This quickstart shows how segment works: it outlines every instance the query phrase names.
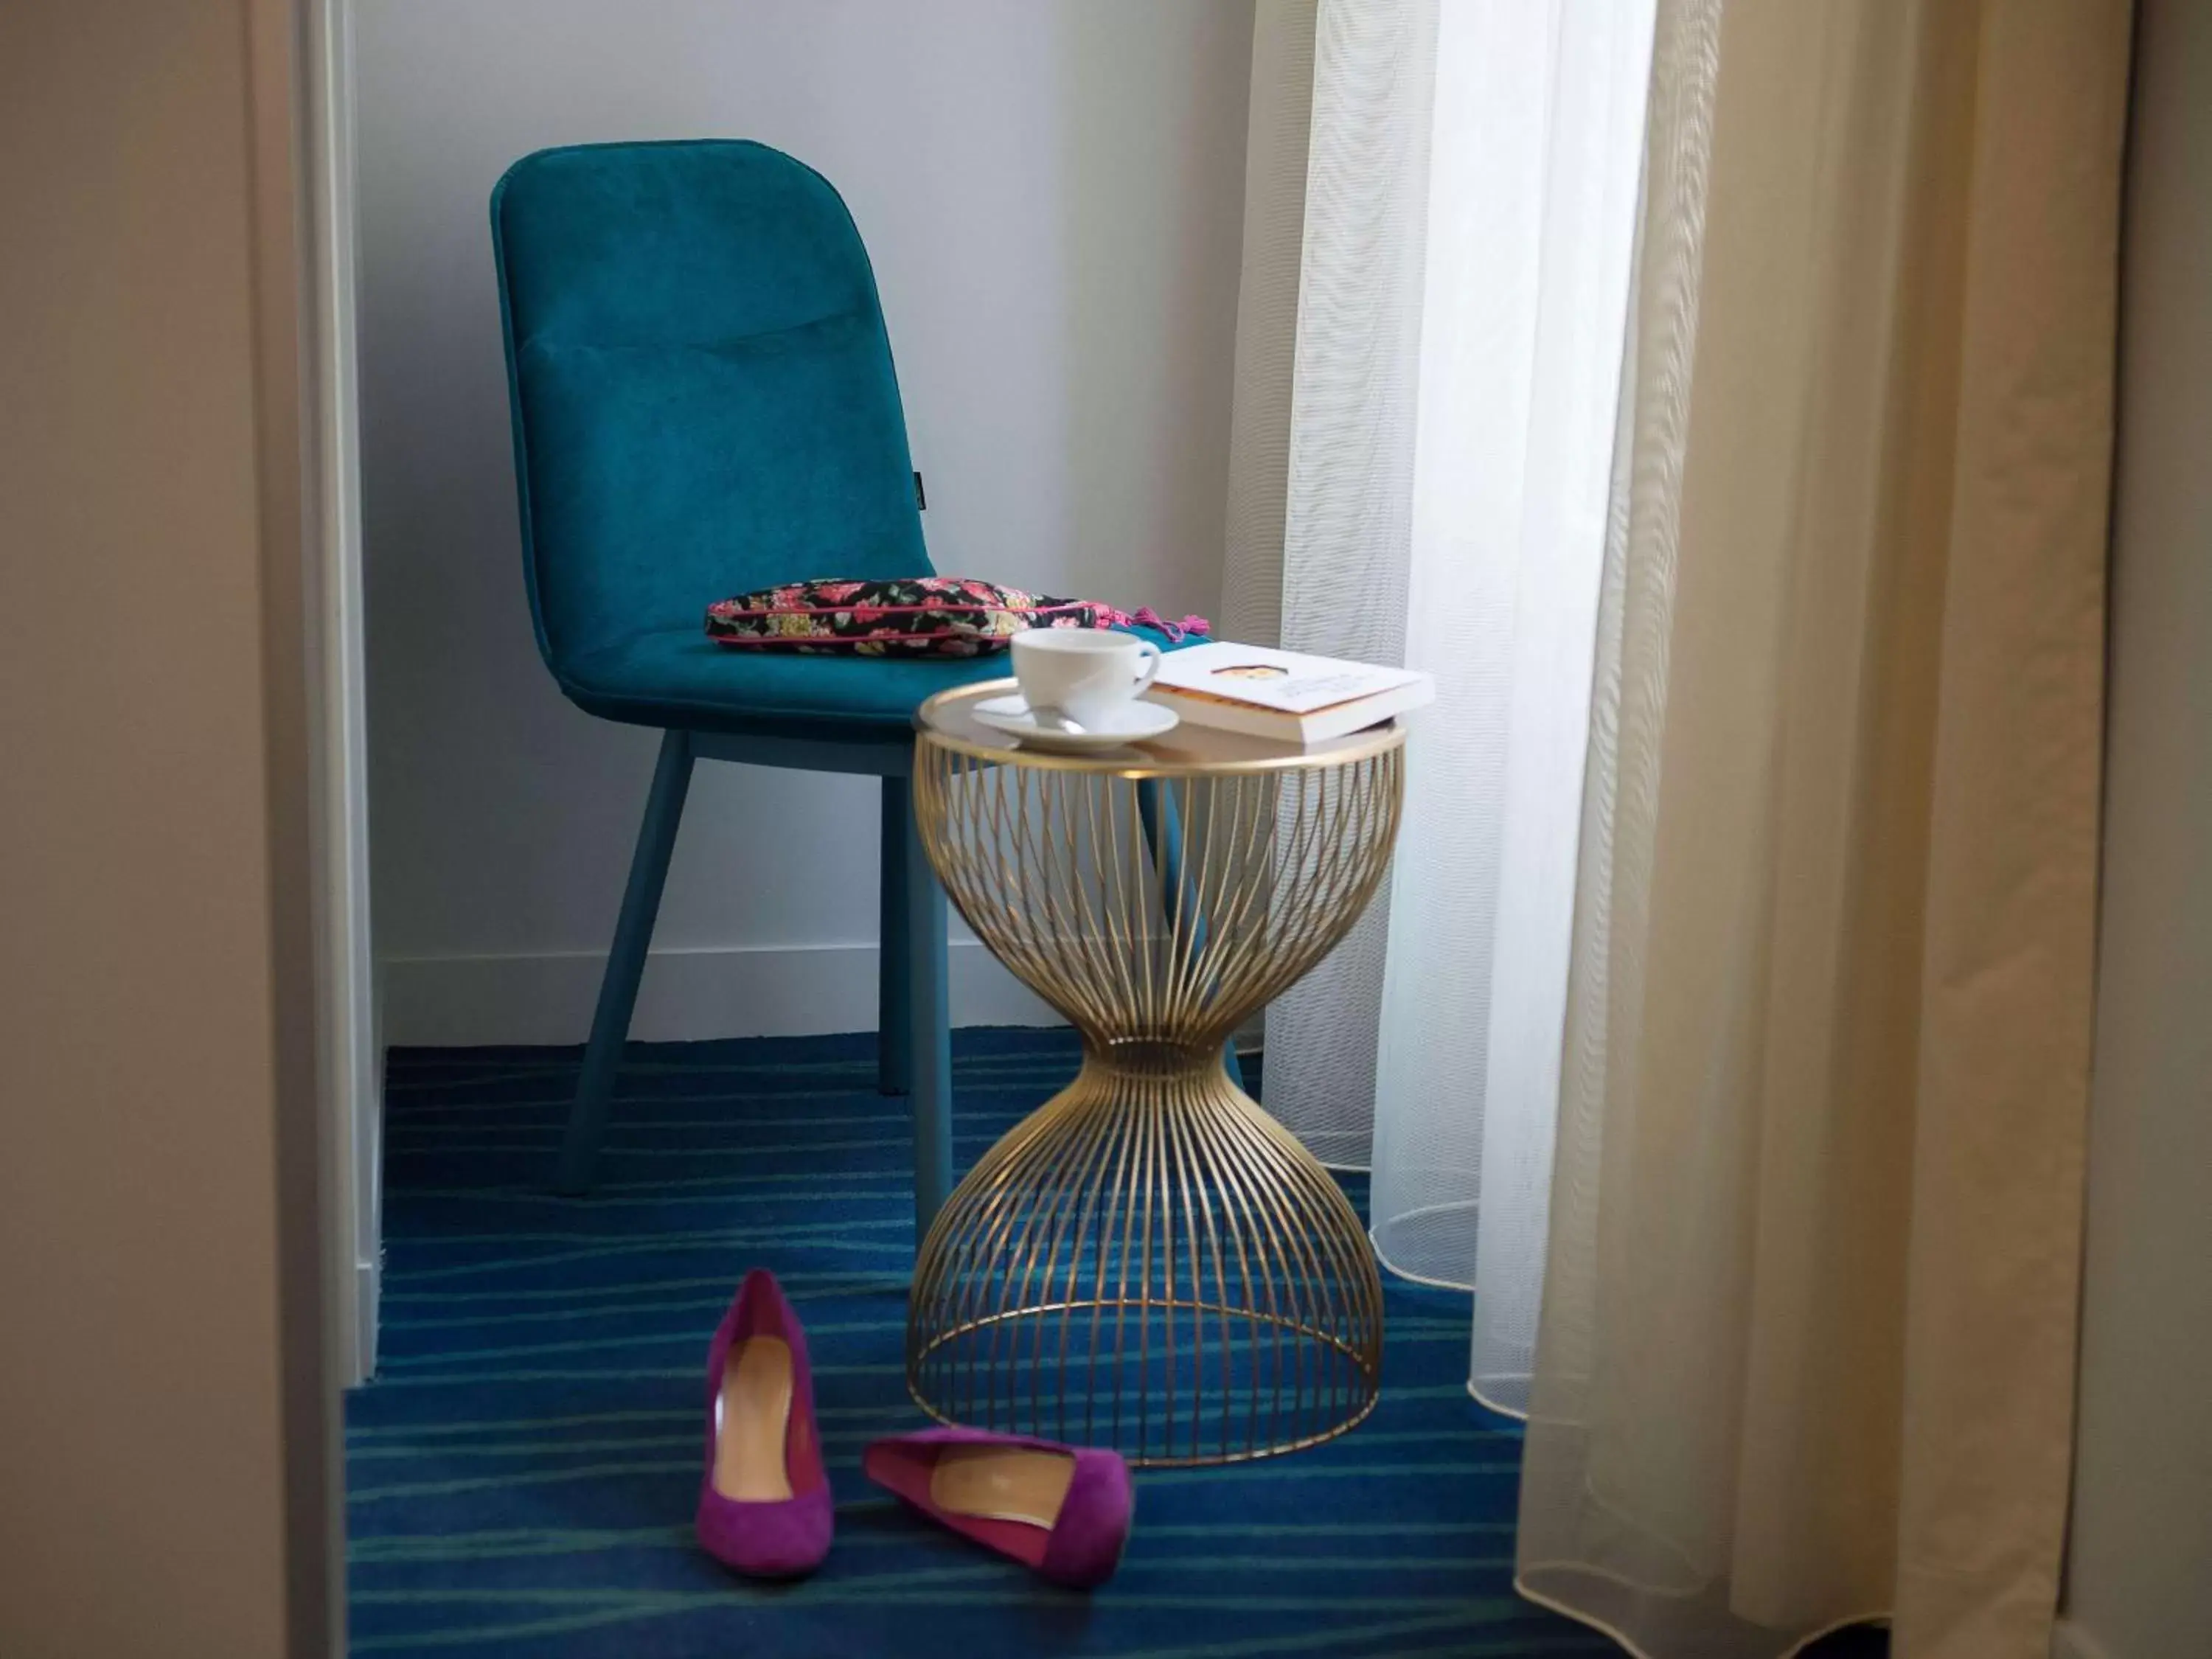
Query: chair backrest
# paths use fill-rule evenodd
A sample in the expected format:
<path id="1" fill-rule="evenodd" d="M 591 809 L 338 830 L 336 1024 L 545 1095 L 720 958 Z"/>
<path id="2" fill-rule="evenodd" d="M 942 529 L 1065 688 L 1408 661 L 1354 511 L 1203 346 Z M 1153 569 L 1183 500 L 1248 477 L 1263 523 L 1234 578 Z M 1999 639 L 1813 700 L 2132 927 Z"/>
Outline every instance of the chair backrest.
<path id="1" fill-rule="evenodd" d="M 900 576 L 929 572 L 896 375 L 868 257 L 843 201 L 824 179 L 793 158 L 757 143 L 701 141 L 582 146 L 539 151 L 514 164 L 492 193 L 491 216 L 506 343 L 526 575 L 540 647 L 556 675 L 576 656 L 653 629 L 700 626 L 710 601 L 771 582 L 819 576 Z"/>

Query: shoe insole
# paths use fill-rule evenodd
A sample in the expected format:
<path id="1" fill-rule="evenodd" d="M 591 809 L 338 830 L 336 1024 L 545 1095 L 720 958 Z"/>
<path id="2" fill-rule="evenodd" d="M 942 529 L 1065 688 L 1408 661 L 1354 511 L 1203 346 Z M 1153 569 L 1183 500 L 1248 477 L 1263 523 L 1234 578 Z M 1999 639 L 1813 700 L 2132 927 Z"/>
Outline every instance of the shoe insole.
<path id="1" fill-rule="evenodd" d="M 940 1509 L 974 1518 L 1024 1522 L 1049 1529 L 1057 1519 L 1074 1474 L 1074 1461 L 1069 1455 L 1030 1448 L 951 1446 L 942 1451 L 931 1474 L 931 1498 Z"/>
<path id="2" fill-rule="evenodd" d="M 718 1403 L 714 1489 L 725 1498 L 744 1502 L 782 1501 L 793 1496 L 787 1465 L 786 1437 L 793 1386 L 791 1352 L 784 1340 L 755 1335 L 733 1346 L 727 1358 Z"/>

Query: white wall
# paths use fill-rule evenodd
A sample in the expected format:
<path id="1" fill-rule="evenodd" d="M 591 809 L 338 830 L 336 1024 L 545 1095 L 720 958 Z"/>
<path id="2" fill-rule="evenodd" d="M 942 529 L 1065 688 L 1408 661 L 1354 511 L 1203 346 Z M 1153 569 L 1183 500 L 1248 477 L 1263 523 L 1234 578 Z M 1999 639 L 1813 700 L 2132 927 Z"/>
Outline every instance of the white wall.
<path id="1" fill-rule="evenodd" d="M 822 170 L 846 195 L 875 264 L 929 507 L 923 524 L 938 567 L 1070 595 L 1212 614 L 1218 603 L 1251 18 L 1246 0 L 356 0 L 363 447 L 375 921 L 392 1042 L 576 1041 L 583 1035 L 653 753 L 652 734 L 589 720 L 561 700 L 536 657 L 524 608 L 486 197 L 511 160 L 547 144 L 641 137 L 748 136 L 782 147 Z M 644 1037 L 872 1027 L 876 810 L 872 781 L 705 765 L 695 784 L 635 1029 Z M 956 1019 L 1042 1017 L 971 943 L 955 952 Z"/>
<path id="2" fill-rule="evenodd" d="M 2069 1550 L 2066 1638 L 2081 1659 L 2179 1659 L 2212 1654 L 2212 10 L 2197 0 L 2142 0 L 2124 252 L 2120 435 L 2117 477 L 2106 842 L 2075 1504 Z"/>

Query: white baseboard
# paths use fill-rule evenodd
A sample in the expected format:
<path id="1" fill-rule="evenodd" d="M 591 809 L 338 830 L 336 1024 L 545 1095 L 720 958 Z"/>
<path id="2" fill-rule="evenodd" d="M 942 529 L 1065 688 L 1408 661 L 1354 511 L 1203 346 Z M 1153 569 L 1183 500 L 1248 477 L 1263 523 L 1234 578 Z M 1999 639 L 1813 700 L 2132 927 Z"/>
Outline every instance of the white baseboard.
<path id="1" fill-rule="evenodd" d="M 655 950 L 649 957 L 629 1035 L 642 1042 L 873 1030 L 877 1022 L 877 948 L 872 945 Z M 384 1042 L 396 1046 L 580 1043 L 586 1038 L 605 960 L 604 951 L 515 955 L 387 957 L 380 964 Z M 955 939 L 950 949 L 950 1001 L 954 1025 L 1056 1025 L 1063 1022 L 973 939 Z"/>
<path id="2" fill-rule="evenodd" d="M 2075 1621 L 2062 1617 L 2055 1626 L 2051 1647 L 2052 1659 L 2118 1659 L 2106 1646 Z"/>

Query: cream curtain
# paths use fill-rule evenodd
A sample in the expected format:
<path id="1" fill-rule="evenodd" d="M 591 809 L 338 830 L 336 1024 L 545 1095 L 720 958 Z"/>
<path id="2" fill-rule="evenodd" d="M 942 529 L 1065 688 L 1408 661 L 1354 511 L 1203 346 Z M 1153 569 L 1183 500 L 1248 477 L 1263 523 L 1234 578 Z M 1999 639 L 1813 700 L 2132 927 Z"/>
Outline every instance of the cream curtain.
<path id="1" fill-rule="evenodd" d="M 1376 1240 L 1395 1267 L 1475 1285 L 1475 1372 L 1499 1404 L 1533 1387 L 1518 1553 L 1522 1588 L 1656 1659 L 1774 1659 L 1838 1622 L 1893 1615 L 1899 1659 L 2045 1659 L 2055 1596 L 2069 1454 L 2099 758 L 2103 556 L 2127 0 L 1260 0 L 1225 616 L 1238 635 L 1434 667 L 1443 694 L 1413 754 L 1418 784 L 1389 907 L 1270 1020 L 1270 1104 L 1332 1162 L 1374 1162 Z M 1603 131 L 1649 86 L 1633 206 Z M 1571 608 L 1577 558 L 1586 558 L 1595 649 Z M 1564 755 L 1582 794 L 1563 825 L 1555 808 Z M 1522 1338 L 1541 1279 L 1532 1386 Z"/>
<path id="2" fill-rule="evenodd" d="M 1604 568 L 1550 1242 L 1522 1501 L 1521 1585 L 1656 1659 L 1770 1659 L 1841 1620 L 1893 1613 L 1899 1659 L 2045 1659 L 2055 1602 L 2068 1473 L 2097 828 L 2104 552 L 2121 134 L 2130 25 L 2126 0 L 1660 0 L 1613 534 Z"/>

